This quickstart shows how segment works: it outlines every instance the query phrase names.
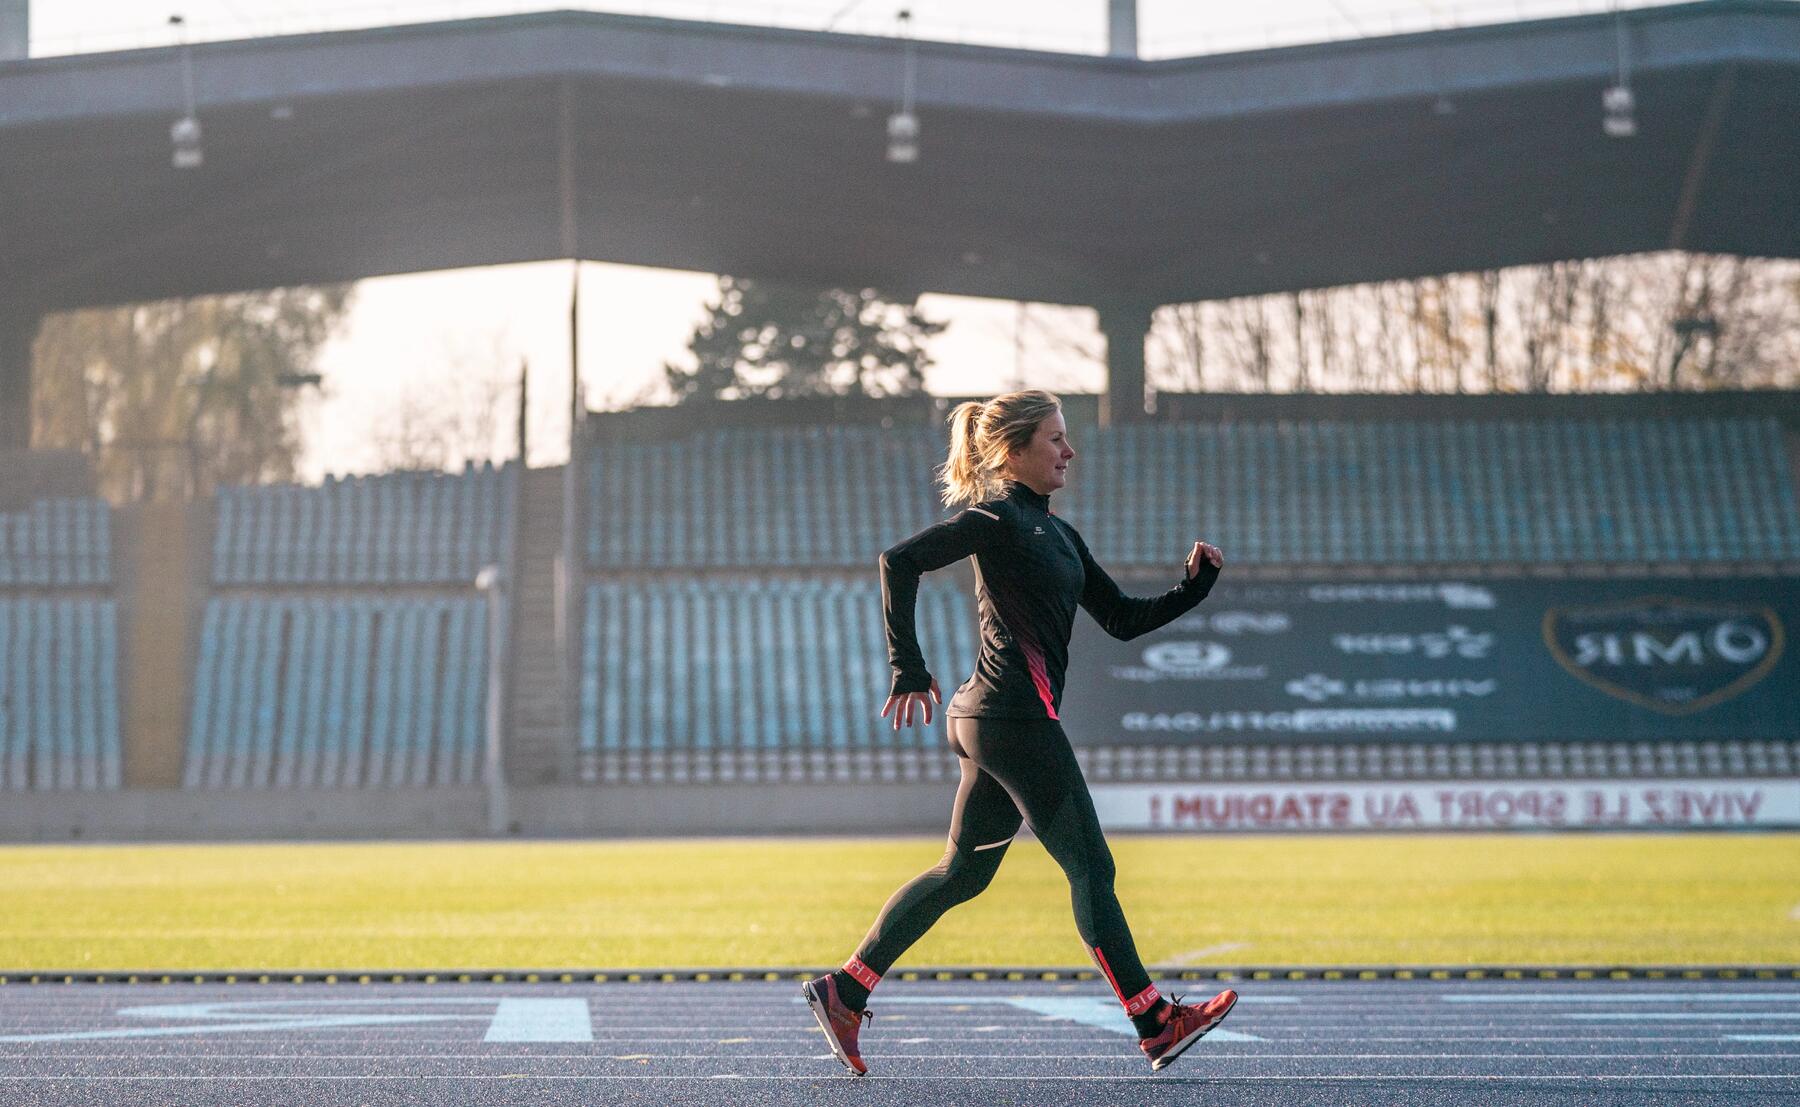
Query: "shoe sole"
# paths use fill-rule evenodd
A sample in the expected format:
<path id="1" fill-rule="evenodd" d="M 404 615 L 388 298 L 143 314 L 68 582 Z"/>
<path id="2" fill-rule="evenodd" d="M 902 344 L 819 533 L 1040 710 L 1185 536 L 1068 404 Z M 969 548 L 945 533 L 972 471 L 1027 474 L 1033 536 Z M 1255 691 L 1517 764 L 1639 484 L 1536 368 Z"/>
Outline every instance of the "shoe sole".
<path id="1" fill-rule="evenodd" d="M 832 1031 L 824 1000 L 816 991 L 809 980 L 803 986 L 803 994 L 818 1024 L 828 1040 L 833 1054 L 851 1074 L 859 1077 L 866 1075 L 866 1071 L 860 1071 L 851 1063 L 836 1034 Z"/>
<path id="2" fill-rule="evenodd" d="M 1159 1071 L 1177 1059 L 1189 1046 L 1220 1025 L 1236 1004 L 1238 998 L 1234 996 L 1230 1004 L 1217 1017 L 1206 1023 L 1179 1041 L 1159 1058 L 1152 1062 L 1153 1071 Z"/>

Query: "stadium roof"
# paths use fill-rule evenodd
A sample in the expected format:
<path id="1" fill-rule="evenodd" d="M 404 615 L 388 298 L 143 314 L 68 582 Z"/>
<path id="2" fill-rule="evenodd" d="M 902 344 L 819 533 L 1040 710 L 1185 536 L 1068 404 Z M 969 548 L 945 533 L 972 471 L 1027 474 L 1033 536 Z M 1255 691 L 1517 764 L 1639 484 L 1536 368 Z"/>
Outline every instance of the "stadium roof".
<path id="1" fill-rule="evenodd" d="M 1155 304 L 1667 248 L 1800 257 L 1800 4 L 1721 0 L 1625 13 L 1639 134 L 1624 141 L 1602 136 L 1600 93 L 1616 73 L 1614 17 L 1588 16 L 1151 62 L 925 42 L 916 44 L 921 157 L 910 166 L 885 161 L 885 121 L 900 95 L 903 46 L 895 39 L 567 12 L 207 44 L 192 48 L 206 163 L 196 171 L 171 168 L 169 126 L 182 112 L 181 52 L 176 47 L 0 63 L 0 295 L 47 309 L 569 256 L 733 274 L 1069 303 Z"/>

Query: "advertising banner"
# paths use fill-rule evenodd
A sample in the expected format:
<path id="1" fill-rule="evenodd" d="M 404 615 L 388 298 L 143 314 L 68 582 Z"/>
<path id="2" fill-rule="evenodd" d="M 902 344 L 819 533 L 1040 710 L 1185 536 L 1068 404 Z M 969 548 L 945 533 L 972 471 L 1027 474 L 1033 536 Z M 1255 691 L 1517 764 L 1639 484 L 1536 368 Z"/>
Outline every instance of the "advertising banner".
<path id="1" fill-rule="evenodd" d="M 1771 828 L 1800 826 L 1800 779 L 1710 780 L 1476 782 L 1175 784 L 1171 785 L 1106 784 L 1091 786 L 1097 810 L 1106 829 L 1185 831 L 1487 830 L 1641 828 Z"/>
<path id="2" fill-rule="evenodd" d="M 1436 579 L 1404 582 L 1343 579 L 1235 583 L 1228 569 L 1207 600 L 1174 623 L 1127 643 L 1111 639 L 1086 615 L 1078 617 L 1062 711 L 1065 727 L 1076 744 L 1137 746 L 1199 743 L 1457 741 L 1791 740 L 1800 738 L 1800 661 L 1785 639 L 1800 617 L 1800 580 L 1790 577 L 1738 577 L 1726 579 Z M 1127 591 L 1148 595 L 1155 583 L 1120 582 Z"/>

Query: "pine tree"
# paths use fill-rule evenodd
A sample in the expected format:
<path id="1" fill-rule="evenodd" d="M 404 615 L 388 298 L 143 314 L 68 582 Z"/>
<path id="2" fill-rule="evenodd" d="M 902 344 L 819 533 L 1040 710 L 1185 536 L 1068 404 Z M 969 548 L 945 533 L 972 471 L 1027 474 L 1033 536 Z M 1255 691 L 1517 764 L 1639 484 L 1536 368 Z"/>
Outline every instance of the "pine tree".
<path id="1" fill-rule="evenodd" d="M 701 400 L 862 395 L 875 397 L 917 394 L 923 390 L 923 372 L 931 363 L 925 344 L 947 326 L 925 318 L 916 305 L 894 302 L 875 289 L 818 289 L 778 283 L 721 276 L 718 300 L 690 339 L 693 368 L 664 363 L 665 375 L 678 403 Z"/>

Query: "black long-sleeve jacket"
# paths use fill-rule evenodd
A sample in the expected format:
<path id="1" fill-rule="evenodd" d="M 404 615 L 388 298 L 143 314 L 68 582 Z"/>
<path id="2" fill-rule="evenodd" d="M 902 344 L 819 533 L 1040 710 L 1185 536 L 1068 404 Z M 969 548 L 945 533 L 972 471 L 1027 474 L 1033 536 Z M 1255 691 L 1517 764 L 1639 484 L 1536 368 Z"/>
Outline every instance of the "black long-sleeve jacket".
<path id="1" fill-rule="evenodd" d="M 1005 496 L 971 506 L 884 551 L 880 561 L 887 646 L 894 676 L 890 695 L 928 691 L 932 678 L 922 659 L 914 624 L 919 576 L 973 554 L 981 641 L 975 673 L 952 696 L 946 715 L 1009 718 L 1058 718 L 1075 608 L 1084 607 L 1107 633 L 1124 641 L 1155 629 L 1193 608 L 1208 594 L 1220 570 L 1203 560 L 1198 573 L 1155 598 L 1127 597 L 1092 557 L 1076 529 L 1050 512 L 1048 499 L 1020 482 L 1008 482 Z"/>

